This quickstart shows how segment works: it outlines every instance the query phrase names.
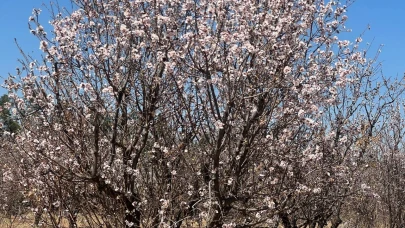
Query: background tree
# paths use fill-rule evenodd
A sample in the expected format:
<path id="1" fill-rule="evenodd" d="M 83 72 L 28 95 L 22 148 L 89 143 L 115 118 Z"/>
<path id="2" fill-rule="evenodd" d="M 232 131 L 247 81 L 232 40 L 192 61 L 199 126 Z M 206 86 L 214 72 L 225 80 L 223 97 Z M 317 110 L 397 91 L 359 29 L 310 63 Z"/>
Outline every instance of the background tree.
<path id="1" fill-rule="evenodd" d="M 0 148 L 1 152 L 0 171 L 1 178 L 0 182 L 1 196 L 0 206 L 2 204 L 0 220 L 1 219 L 0 223 L 10 225 L 10 226 L 15 222 L 17 215 L 27 212 L 23 204 L 24 198 L 20 191 L 17 191 L 20 187 L 18 178 L 10 178 L 14 176 L 18 176 L 18 169 L 14 169 L 14 165 L 18 159 L 18 155 L 11 153 L 13 152 L 12 145 L 9 145 L 9 140 L 10 134 L 16 134 L 20 128 L 19 124 L 14 119 L 10 110 L 11 104 L 7 95 L 0 96 L 0 123 L 2 127 L 0 129 Z"/>
<path id="2" fill-rule="evenodd" d="M 19 123 L 12 119 L 12 117 L 9 106 L 10 107 L 11 106 L 10 101 L 10 100 L 8 97 L 8 95 L 4 95 L 0 97 L 0 104 L 1 110 L 0 117 L 2 124 L 2 130 L 5 131 L 12 133 L 16 133 L 20 128 Z"/>

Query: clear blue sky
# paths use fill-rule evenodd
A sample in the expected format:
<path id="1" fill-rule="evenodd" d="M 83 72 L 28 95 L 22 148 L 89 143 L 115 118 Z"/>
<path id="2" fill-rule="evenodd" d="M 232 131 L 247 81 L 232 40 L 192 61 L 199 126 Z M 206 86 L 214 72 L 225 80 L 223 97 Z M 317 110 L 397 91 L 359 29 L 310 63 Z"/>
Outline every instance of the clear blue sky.
<path id="1" fill-rule="evenodd" d="M 388 0 L 384 1 L 378 0 L 356 0 L 356 2 L 349 7 L 347 15 L 349 16 L 347 26 L 353 30 L 351 36 L 355 37 L 361 33 L 366 29 L 368 24 L 370 25 L 371 29 L 365 33 L 363 37 L 364 43 L 368 42 L 373 43 L 374 51 L 377 49 L 380 44 L 384 44 L 379 59 L 383 64 L 383 72 L 385 76 L 394 77 L 398 76 L 402 77 L 405 71 L 405 44 L 404 40 L 405 34 L 405 0 Z M 369 54 L 373 54 L 371 51 Z"/>
<path id="2" fill-rule="evenodd" d="M 352 29 L 352 34 L 340 34 L 342 38 L 354 40 L 360 34 L 370 25 L 371 29 L 363 37 L 364 43 L 369 42 L 373 42 L 374 52 L 380 44 L 384 44 L 379 60 L 383 62 L 383 69 L 384 75 L 394 77 L 398 75 L 402 76 L 405 71 L 405 44 L 404 40 L 405 34 L 405 0 L 389 0 L 385 1 L 377 0 L 357 0 L 349 9 L 347 14 L 349 18 L 348 20 L 347 27 Z M 47 3 L 51 0 L 0 0 L 0 32 L 0 74 L 3 78 L 7 77 L 9 71 L 15 73 L 15 67 L 18 66 L 17 59 L 21 56 L 14 42 L 14 38 L 16 38 L 24 50 L 30 53 L 36 53 L 40 55 L 39 44 L 36 38 L 29 33 L 28 26 L 28 19 L 31 14 L 33 8 L 43 8 L 43 2 Z M 49 21 L 49 15 L 44 8 L 40 18 L 41 22 L 45 24 Z M 68 0 L 59 0 L 59 4 L 70 7 Z M 5 89 L 0 89 L 0 94 L 6 93 Z M 4 79 L 0 79 L 1 83 Z"/>
<path id="3" fill-rule="evenodd" d="M 9 72 L 14 73 L 16 72 L 15 68 L 19 65 L 17 61 L 21 56 L 21 55 L 15 43 L 14 38 L 16 38 L 19 44 L 27 54 L 31 54 L 34 56 L 40 56 L 41 52 L 39 49 L 39 41 L 29 32 L 28 25 L 28 20 L 32 13 L 33 8 L 41 8 L 42 12 L 40 16 L 40 21 L 49 32 L 50 26 L 46 27 L 49 23 L 50 17 L 48 10 L 44 7 L 44 3 L 48 5 L 51 0 L 0 0 L 0 80 L 0 84 L 3 84 L 5 78 L 7 78 Z M 66 6 L 66 8 L 70 9 L 71 5 L 69 0 L 58 0 L 60 6 Z M 6 93 L 7 91 L 0 87 L 0 95 Z"/>

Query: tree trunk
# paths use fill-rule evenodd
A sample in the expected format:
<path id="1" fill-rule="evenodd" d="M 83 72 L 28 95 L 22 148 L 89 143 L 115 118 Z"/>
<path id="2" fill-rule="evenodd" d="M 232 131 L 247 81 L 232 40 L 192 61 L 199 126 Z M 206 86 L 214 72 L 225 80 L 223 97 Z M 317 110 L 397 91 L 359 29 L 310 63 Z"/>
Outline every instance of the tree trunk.
<path id="1" fill-rule="evenodd" d="M 125 218 L 125 227 L 128 228 L 140 228 L 141 226 L 141 214 L 139 210 L 133 205 L 134 199 L 136 197 L 131 197 L 128 199 L 129 198 L 125 198 L 125 206 L 126 210 L 124 220 Z"/>
<path id="2" fill-rule="evenodd" d="M 213 207 L 214 211 L 214 215 L 212 221 L 210 223 L 209 227 L 215 228 L 219 228 L 222 227 L 223 223 L 222 218 L 221 208 L 217 205 L 216 205 Z"/>
<path id="3" fill-rule="evenodd" d="M 34 222 L 33 227 L 39 227 L 39 223 L 40 223 L 42 217 L 43 211 L 42 207 L 39 207 L 36 213 L 35 214 Z"/>
<path id="4" fill-rule="evenodd" d="M 296 221 L 292 219 L 291 222 L 288 216 L 288 214 L 284 213 L 280 213 L 279 215 L 282 222 L 284 228 L 297 228 Z"/>
<path id="5" fill-rule="evenodd" d="M 69 213 L 69 228 L 77 228 L 77 217 L 78 211 L 76 209 L 72 212 L 74 213 Z"/>
<path id="6" fill-rule="evenodd" d="M 330 228 L 338 228 L 339 225 L 343 222 L 339 216 L 338 215 L 332 218 L 334 219 L 331 220 L 331 224 Z"/>

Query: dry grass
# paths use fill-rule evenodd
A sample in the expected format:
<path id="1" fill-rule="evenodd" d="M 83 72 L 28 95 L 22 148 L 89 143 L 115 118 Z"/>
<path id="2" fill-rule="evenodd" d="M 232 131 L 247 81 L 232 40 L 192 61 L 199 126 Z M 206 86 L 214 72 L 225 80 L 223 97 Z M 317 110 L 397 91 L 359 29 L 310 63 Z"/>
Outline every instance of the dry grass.
<path id="1" fill-rule="evenodd" d="M 5 218 L 5 216 L 0 216 L 0 228 L 32 228 L 34 223 L 34 214 L 30 213 L 31 214 L 25 215 Z M 204 225 L 200 225 L 196 222 L 187 220 L 183 222 L 182 227 L 200 228 L 207 227 Z M 84 219 L 79 216 L 78 221 L 78 228 L 85 228 L 88 226 L 84 225 L 84 224 L 83 220 Z M 67 219 L 63 219 L 61 223 L 61 228 L 68 228 L 69 224 Z M 54 227 L 48 222 L 49 223 L 45 222 L 41 227 L 47 228 Z"/>
<path id="2" fill-rule="evenodd" d="M 3 216 L 3 214 L 0 218 L 0 228 L 32 228 L 32 226 L 34 219 L 33 215 L 12 216 Z"/>
<path id="3" fill-rule="evenodd" d="M 11 216 L 0 216 L 0 228 L 32 228 L 34 223 L 34 213 L 30 213 L 25 215 Z M 44 221 L 41 227 L 47 228 L 48 227 L 53 227 L 51 224 L 50 220 L 44 215 L 43 220 L 44 218 Z M 83 218 L 79 216 L 77 223 L 78 223 L 78 228 L 85 228 L 86 226 L 85 224 L 84 226 Z M 64 218 L 61 222 L 60 228 L 68 228 L 69 224 L 68 220 Z"/>

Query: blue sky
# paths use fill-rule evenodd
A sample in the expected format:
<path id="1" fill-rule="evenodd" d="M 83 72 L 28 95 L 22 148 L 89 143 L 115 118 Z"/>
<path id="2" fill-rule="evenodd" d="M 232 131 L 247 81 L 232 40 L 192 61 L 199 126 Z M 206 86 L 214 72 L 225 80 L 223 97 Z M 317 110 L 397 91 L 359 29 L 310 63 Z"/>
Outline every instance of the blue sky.
<path id="1" fill-rule="evenodd" d="M 0 84 L 3 84 L 4 80 L 8 75 L 8 73 L 16 73 L 15 69 L 19 65 L 17 60 L 22 57 L 15 43 L 14 39 L 16 38 L 19 44 L 26 53 L 36 56 L 40 56 L 41 52 L 39 49 L 39 42 L 36 37 L 30 34 L 28 27 L 28 19 L 32 14 L 33 8 L 41 8 L 42 12 L 40 16 L 40 21 L 45 27 L 50 19 L 50 15 L 44 6 L 44 2 L 49 5 L 50 0 L 0 0 L 0 51 Z M 58 0 L 59 4 L 68 8 L 72 7 L 69 0 Z M 6 93 L 7 91 L 0 87 L 0 95 Z M 49 25 L 47 30 L 48 32 L 50 27 Z"/>
<path id="2" fill-rule="evenodd" d="M 386 77 L 402 77 L 405 71 L 405 45 L 404 41 L 405 33 L 405 1 L 401 0 L 388 0 L 384 1 L 378 0 L 358 0 L 349 7 L 347 14 L 349 18 L 348 20 L 347 27 L 352 29 L 352 33 L 350 36 L 354 37 L 367 30 L 363 38 L 364 42 L 372 42 L 372 50 L 377 50 L 380 44 L 384 44 L 379 59 L 383 65 L 383 72 Z M 367 29 L 367 25 L 370 25 L 370 30 Z M 371 51 L 369 54 L 373 54 Z"/>
<path id="3" fill-rule="evenodd" d="M 380 44 L 384 44 L 379 60 L 383 63 L 383 72 L 385 76 L 395 77 L 402 76 L 405 71 L 405 45 L 403 37 L 405 37 L 405 1 L 401 0 L 389 0 L 385 1 L 377 0 L 357 0 L 354 4 L 349 7 L 347 15 L 349 16 L 347 27 L 352 29 L 352 33 L 348 34 L 340 34 L 342 38 L 354 40 L 360 34 L 370 25 L 371 29 L 367 31 L 363 37 L 364 43 L 368 42 L 372 43 L 371 55 L 375 52 Z M 18 64 L 17 59 L 21 56 L 14 42 L 16 37 L 20 45 L 27 53 L 33 53 L 40 54 L 39 43 L 36 38 L 29 33 L 28 26 L 28 19 L 31 14 L 33 8 L 44 8 L 39 20 L 45 25 L 49 20 L 49 15 L 43 5 L 44 0 L 0 0 L 0 8 L 1 12 L 0 17 L 0 76 L 4 78 L 8 76 L 8 72 L 15 73 L 15 68 Z M 68 6 L 68 0 L 59 0 L 60 5 L 64 5 Z M 6 93 L 5 89 L 0 89 L 0 94 Z M 0 78 L 1 83 L 4 80 Z"/>

